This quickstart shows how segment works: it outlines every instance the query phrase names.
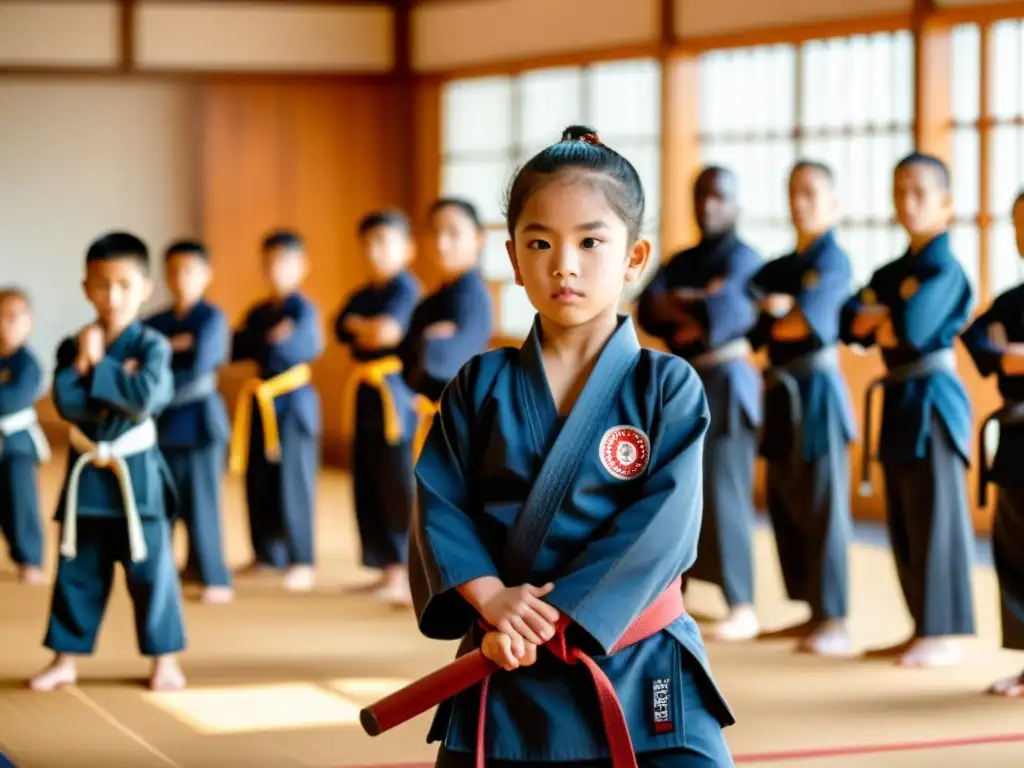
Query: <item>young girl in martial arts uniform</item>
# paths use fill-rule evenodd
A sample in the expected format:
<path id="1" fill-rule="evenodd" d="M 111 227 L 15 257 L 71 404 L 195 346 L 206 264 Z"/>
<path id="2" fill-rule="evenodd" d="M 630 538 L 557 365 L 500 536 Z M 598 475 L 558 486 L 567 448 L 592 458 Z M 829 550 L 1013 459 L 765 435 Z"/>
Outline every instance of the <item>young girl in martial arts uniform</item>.
<path id="1" fill-rule="evenodd" d="M 961 337 L 982 376 L 997 375 L 1000 394 L 1004 397 L 1004 406 L 984 419 L 979 442 L 982 451 L 979 463 L 980 492 L 979 506 L 985 506 L 986 487 L 989 481 L 998 486 L 998 499 L 992 534 L 994 561 L 1000 592 L 1002 636 L 1003 648 L 1024 651 L 1024 477 L 1020 471 L 1021 457 L 1024 453 L 1024 285 L 1017 285 L 997 297 L 987 311 L 978 318 Z M 994 695 L 1016 698 L 1024 696 L 1024 672 L 996 682 L 988 691 Z M 1019 253 L 1024 257 L 1024 193 L 1020 193 L 1013 206 L 1013 220 Z M 985 429 L 993 420 L 999 424 L 999 446 L 990 468 L 985 449 Z"/>
<path id="2" fill-rule="evenodd" d="M 574 127 L 523 167 L 511 186 L 507 207 L 508 249 L 517 280 L 539 313 L 521 349 L 505 348 L 473 357 L 448 386 L 417 467 L 418 506 L 410 550 L 410 573 L 419 626 L 427 637 L 463 640 L 462 653 L 476 647 L 504 670 L 440 706 L 429 739 L 442 741 L 439 766 L 565 763 L 658 766 L 732 766 L 721 728 L 733 722 L 732 713 L 713 682 L 697 625 L 683 610 L 678 580 L 695 560 L 702 508 L 702 451 L 710 415 L 699 375 L 679 357 L 640 348 L 631 319 L 618 312 L 625 286 L 641 277 L 651 246 L 639 236 L 646 201 L 638 174 L 627 160 L 601 143 L 590 129 Z"/>

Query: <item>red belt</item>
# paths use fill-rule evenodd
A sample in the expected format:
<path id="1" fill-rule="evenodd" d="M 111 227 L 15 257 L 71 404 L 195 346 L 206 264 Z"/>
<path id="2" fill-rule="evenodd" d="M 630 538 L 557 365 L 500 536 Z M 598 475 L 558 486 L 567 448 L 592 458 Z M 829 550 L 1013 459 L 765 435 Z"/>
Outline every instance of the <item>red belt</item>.
<path id="1" fill-rule="evenodd" d="M 488 683 L 491 673 L 501 670 L 477 649 L 446 666 L 362 710 L 360 720 L 366 732 L 375 736 L 412 718 L 476 684 L 481 683 L 481 693 L 476 746 L 476 768 L 485 767 L 485 730 Z M 593 659 L 584 652 L 568 643 L 565 634 L 570 621 L 564 617 L 557 626 L 556 636 L 543 647 L 566 664 L 583 663 L 591 674 L 595 687 L 608 742 L 613 768 L 637 768 L 637 763 L 625 716 L 612 683 Z M 640 642 L 660 632 L 677 620 L 684 612 L 681 579 L 677 579 L 628 629 L 612 649 L 613 653 Z"/>

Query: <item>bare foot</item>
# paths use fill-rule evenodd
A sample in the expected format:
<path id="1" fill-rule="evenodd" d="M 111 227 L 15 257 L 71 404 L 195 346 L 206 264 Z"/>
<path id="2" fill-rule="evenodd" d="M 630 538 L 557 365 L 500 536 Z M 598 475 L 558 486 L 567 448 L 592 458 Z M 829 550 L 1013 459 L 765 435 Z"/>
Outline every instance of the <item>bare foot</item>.
<path id="1" fill-rule="evenodd" d="M 893 645 L 880 648 L 872 649 L 864 653 L 864 658 L 869 659 L 891 659 L 902 656 L 916 643 L 914 638 L 909 639 Z"/>
<path id="2" fill-rule="evenodd" d="M 45 575 L 42 569 L 37 566 L 21 566 L 19 569 L 19 579 L 22 584 L 35 586 L 42 585 L 46 583 Z"/>
<path id="3" fill-rule="evenodd" d="M 802 623 L 780 629 L 759 633 L 758 639 L 766 640 L 789 639 L 802 639 L 811 635 L 818 625 L 817 621 L 810 619 Z"/>
<path id="4" fill-rule="evenodd" d="M 1024 672 L 1021 675 L 1000 680 L 994 683 L 987 691 L 989 695 L 1010 698 L 1024 698 Z"/>
<path id="5" fill-rule="evenodd" d="M 314 585 L 314 571 L 312 566 L 308 565 L 297 565 L 289 568 L 285 574 L 283 586 L 286 591 L 293 592 L 307 592 L 312 590 Z"/>
<path id="6" fill-rule="evenodd" d="M 718 641 L 733 642 L 749 640 L 758 636 L 760 629 L 758 618 L 753 605 L 738 605 L 732 607 L 727 617 L 715 624 L 713 631 L 713 638 Z"/>
<path id="7" fill-rule="evenodd" d="M 898 664 L 903 667 L 918 668 L 935 668 L 957 666 L 962 660 L 962 652 L 958 644 L 951 640 L 935 638 L 918 638 L 900 658 Z"/>
<path id="8" fill-rule="evenodd" d="M 186 679 L 175 657 L 167 655 L 154 658 L 149 684 L 150 689 L 157 692 L 182 691 L 186 685 Z"/>
<path id="9" fill-rule="evenodd" d="M 388 605 L 399 608 L 403 608 L 412 606 L 412 599 L 409 585 L 407 580 L 398 580 L 396 579 L 383 586 L 374 593 L 374 597 Z"/>
<path id="10" fill-rule="evenodd" d="M 843 620 L 829 620 L 823 622 L 807 637 L 800 641 L 798 645 L 798 651 L 826 657 L 849 657 L 853 655 L 853 648 L 851 636 Z"/>
<path id="11" fill-rule="evenodd" d="M 29 681 L 29 686 L 33 691 L 42 692 L 50 692 L 65 686 L 74 685 L 77 681 L 77 666 L 73 657 L 68 655 L 58 654 L 49 666 Z"/>
<path id="12" fill-rule="evenodd" d="M 233 602 L 235 594 L 233 588 L 229 586 L 208 586 L 203 589 L 200 599 L 203 604 L 227 604 Z"/>

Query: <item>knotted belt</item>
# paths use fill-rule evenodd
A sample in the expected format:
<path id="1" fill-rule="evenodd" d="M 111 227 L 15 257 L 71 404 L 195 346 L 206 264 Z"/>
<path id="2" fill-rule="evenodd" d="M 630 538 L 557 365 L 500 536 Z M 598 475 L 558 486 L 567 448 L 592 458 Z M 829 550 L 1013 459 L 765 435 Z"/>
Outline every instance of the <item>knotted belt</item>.
<path id="1" fill-rule="evenodd" d="M 401 372 L 404 368 L 401 359 L 396 356 L 388 356 L 371 361 L 362 362 L 357 365 L 347 380 L 343 394 L 342 419 L 342 429 L 344 437 L 349 438 L 354 437 L 356 416 L 358 389 L 363 385 L 371 387 L 377 391 L 380 397 L 384 421 L 385 440 L 392 446 L 401 440 L 402 430 L 397 408 L 387 377 Z"/>
<path id="2" fill-rule="evenodd" d="M 90 464 L 112 470 L 119 483 L 126 518 L 130 556 L 133 563 L 146 560 L 147 551 L 140 515 L 137 507 L 132 479 L 126 459 L 153 449 L 157 444 L 157 431 L 153 419 L 148 419 L 112 441 L 93 441 L 73 425 L 69 434 L 71 446 L 80 454 L 68 476 L 60 552 L 66 559 L 74 559 L 77 554 L 77 535 L 78 495 L 80 476 L 85 467 Z"/>
<path id="3" fill-rule="evenodd" d="M 873 442 L 872 435 L 873 395 L 875 391 L 890 385 L 927 377 L 939 372 L 955 372 L 956 368 L 955 354 L 951 347 L 926 354 L 918 358 L 890 370 L 887 374 L 872 381 L 866 389 L 864 402 L 863 443 L 861 458 L 861 480 L 858 493 L 863 497 L 870 496 L 873 489 L 870 468 Z"/>
<path id="4" fill-rule="evenodd" d="M 0 456 L 3 452 L 3 440 L 21 432 L 27 432 L 31 439 L 36 450 L 39 461 L 44 463 L 50 460 L 51 454 L 48 442 L 39 424 L 37 413 L 33 407 L 28 407 L 4 416 L 0 417 Z"/>
<path id="5" fill-rule="evenodd" d="M 235 411 L 229 463 L 232 472 L 238 474 L 245 473 L 248 463 L 253 401 L 255 399 L 261 418 L 265 458 L 269 463 L 280 462 L 280 435 L 274 401 L 277 397 L 297 390 L 311 382 L 312 371 L 309 365 L 304 363 L 295 366 L 269 379 L 251 378 L 244 383 L 237 402 Z"/>
<path id="6" fill-rule="evenodd" d="M 987 487 L 990 482 L 991 472 L 985 435 L 988 426 L 992 423 L 997 422 L 1003 425 L 1018 425 L 1024 423 L 1024 401 L 1011 401 L 1007 400 L 1002 407 L 988 414 L 982 422 L 978 435 L 979 464 L 978 483 L 978 505 L 984 508 L 987 504 Z"/>
<path id="7" fill-rule="evenodd" d="M 785 389 L 789 402 L 790 420 L 792 436 L 792 460 L 795 465 L 804 462 L 803 436 L 803 403 L 799 385 L 800 380 L 808 378 L 815 373 L 837 369 L 839 364 L 838 349 L 834 346 L 829 346 L 801 355 L 785 364 L 768 368 L 765 375 L 767 387 L 781 386 Z"/>
<path id="8" fill-rule="evenodd" d="M 485 768 L 485 729 L 488 682 L 491 674 L 501 669 L 476 649 L 455 661 L 364 709 L 360 715 L 361 724 L 368 734 L 375 736 L 397 726 L 477 684 L 481 684 L 480 708 L 476 747 L 476 768 Z M 567 664 L 583 663 L 590 673 L 594 683 L 611 756 L 612 768 L 637 768 L 637 761 L 624 712 L 611 682 L 593 658 L 568 642 L 565 634 L 570 622 L 564 615 L 558 624 L 556 634 L 543 648 Z M 677 578 L 668 588 L 627 630 L 610 652 L 615 653 L 657 634 L 675 622 L 684 612 L 681 579 Z"/>
<path id="9" fill-rule="evenodd" d="M 218 378 L 216 373 L 211 372 L 198 376 L 176 390 L 173 398 L 166 410 L 171 410 L 206 399 L 218 391 Z"/>
<path id="10" fill-rule="evenodd" d="M 413 453 L 413 458 L 414 462 L 419 458 L 430 432 L 433 422 L 434 416 L 439 412 L 439 405 L 421 394 L 416 400 L 416 410 L 418 418 L 418 423 L 414 440 Z"/>

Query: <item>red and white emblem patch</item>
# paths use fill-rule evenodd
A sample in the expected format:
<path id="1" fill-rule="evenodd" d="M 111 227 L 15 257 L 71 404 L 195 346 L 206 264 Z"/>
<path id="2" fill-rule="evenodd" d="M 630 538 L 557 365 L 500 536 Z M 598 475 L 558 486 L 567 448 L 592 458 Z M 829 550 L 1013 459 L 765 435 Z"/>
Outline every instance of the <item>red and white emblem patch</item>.
<path id="1" fill-rule="evenodd" d="M 650 447 L 647 435 L 643 431 L 631 426 L 621 425 L 609 429 L 602 438 L 599 451 L 602 465 L 613 477 L 624 480 L 634 478 L 643 472 L 649 462 Z"/>

